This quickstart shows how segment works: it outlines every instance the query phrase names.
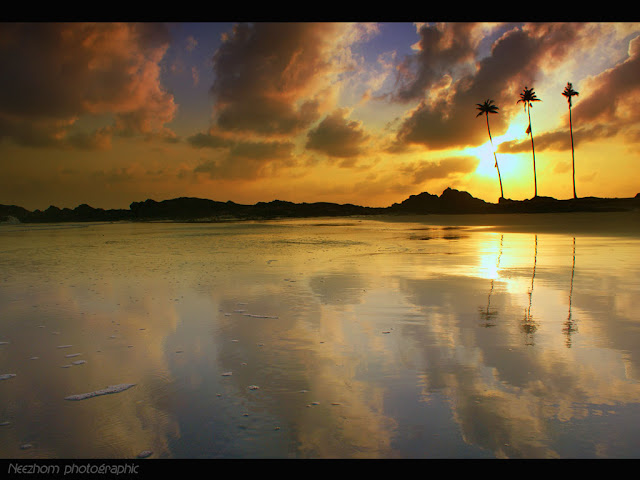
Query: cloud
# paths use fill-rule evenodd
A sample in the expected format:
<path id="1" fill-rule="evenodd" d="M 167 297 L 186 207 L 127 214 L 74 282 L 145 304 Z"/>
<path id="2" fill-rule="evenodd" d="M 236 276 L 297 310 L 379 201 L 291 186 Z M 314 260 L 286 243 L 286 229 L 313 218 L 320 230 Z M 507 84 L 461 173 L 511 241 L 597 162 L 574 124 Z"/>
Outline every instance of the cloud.
<path id="1" fill-rule="evenodd" d="M 198 45 L 198 41 L 191 35 L 189 35 L 185 41 L 186 43 L 185 49 L 187 52 L 191 52 L 195 50 Z"/>
<path id="2" fill-rule="evenodd" d="M 359 156 L 363 152 L 368 136 L 363 129 L 361 123 L 354 121 L 349 121 L 346 117 L 348 112 L 344 109 L 338 109 L 323 119 L 316 128 L 311 129 L 307 135 L 307 139 L 306 148 L 320 152 L 332 157 L 347 158 Z"/>
<path id="3" fill-rule="evenodd" d="M 401 68 L 399 72 L 399 87 L 392 99 L 421 98 L 419 105 L 408 112 L 398 130 L 398 142 L 423 145 L 431 149 L 442 149 L 478 145 L 486 140 L 486 125 L 475 118 L 475 104 L 491 98 L 501 109 L 499 114 L 491 117 L 492 132 L 497 135 L 504 131 L 511 116 L 516 113 L 515 98 L 524 85 L 531 85 L 541 78 L 546 69 L 556 68 L 572 51 L 571 46 L 585 40 L 587 28 L 584 24 L 550 24 L 492 26 L 482 29 L 483 25 L 453 24 L 422 27 L 420 48 L 415 55 L 406 59 L 401 66 L 412 65 L 414 74 L 409 75 Z M 500 34 L 493 42 L 489 53 L 481 57 L 480 49 L 489 34 Z M 438 54 L 440 48 L 451 56 Z M 464 34 L 468 35 L 466 39 L 457 37 Z"/>
<path id="4" fill-rule="evenodd" d="M 534 128 L 534 142 L 536 151 L 555 150 L 565 150 L 571 148 L 569 133 L 568 128 L 567 130 L 548 132 L 538 135 L 535 132 L 535 123 L 533 122 Z M 511 154 L 531 151 L 531 141 L 529 136 L 523 140 L 514 140 L 501 143 L 497 148 L 497 152 Z M 574 137 L 574 146 L 578 144 Z M 578 132 L 574 130 L 574 135 L 577 135 Z"/>
<path id="5" fill-rule="evenodd" d="M 223 137 L 225 136 L 218 135 L 212 132 L 206 133 L 197 133 L 187 138 L 187 142 L 191 145 L 196 148 L 218 148 L 229 147 L 233 145 L 233 143 L 230 139 Z"/>
<path id="6" fill-rule="evenodd" d="M 211 155 L 194 170 L 198 173 L 206 173 L 215 178 L 257 178 L 272 174 L 284 168 L 308 164 L 309 157 L 293 157 L 294 146 L 298 138 L 307 143 L 307 148 L 343 160 L 347 166 L 350 160 L 362 152 L 367 137 L 360 123 L 346 119 L 347 110 L 336 109 L 320 120 L 324 114 L 334 108 L 340 83 L 359 66 L 351 51 L 352 45 L 368 38 L 376 32 L 375 26 L 370 24 L 324 23 L 257 23 L 235 25 L 232 31 L 222 36 L 222 43 L 213 56 L 212 63 L 215 79 L 210 89 L 214 103 L 211 128 L 205 133 L 199 133 L 188 138 L 188 143 L 195 148 L 212 148 Z"/>
<path id="7" fill-rule="evenodd" d="M 337 81 L 337 75 L 353 67 L 348 54 L 350 43 L 358 40 L 358 27 L 350 24 L 315 23 L 258 23 L 235 25 L 231 33 L 223 37 L 223 43 L 213 56 L 215 79 L 210 91 L 214 99 L 214 126 L 227 131 L 273 135 L 293 135 L 307 128 L 320 117 L 327 101 L 331 99 L 331 85 Z"/>
<path id="8" fill-rule="evenodd" d="M 534 142 L 536 151 L 543 151 L 548 150 L 563 151 L 571 149 L 571 141 L 568 127 L 564 129 L 545 132 L 539 135 L 535 133 L 535 122 L 534 124 Z M 618 129 L 610 125 L 595 125 L 579 128 L 573 127 L 574 145 L 575 149 L 581 144 L 600 139 L 613 137 L 618 133 Z M 501 143 L 497 148 L 497 153 L 505 153 L 509 154 L 527 152 L 531 152 L 531 145 L 530 136 L 525 139 L 509 141 Z"/>
<path id="9" fill-rule="evenodd" d="M 628 58 L 611 68 L 582 82 L 580 90 L 580 100 L 572 109 L 574 117 L 587 124 L 600 125 L 604 123 L 614 125 L 621 130 L 632 124 L 637 124 L 640 120 L 640 36 L 637 36 L 629 41 Z"/>
<path id="10" fill-rule="evenodd" d="M 574 148 L 584 142 L 591 142 L 624 134 L 628 142 L 637 143 L 640 118 L 640 35 L 629 40 L 628 56 L 616 65 L 597 75 L 589 77 L 580 84 L 579 96 L 572 100 L 572 111 L 574 142 Z M 571 148 L 568 132 L 568 113 L 565 124 L 562 129 L 536 134 L 534 121 L 534 138 L 536 150 L 567 150 Z M 506 142 L 498 146 L 498 151 L 502 153 L 519 153 L 530 149 L 530 139 Z"/>
<path id="11" fill-rule="evenodd" d="M 572 166 L 570 162 L 566 161 L 561 161 L 556 164 L 553 168 L 553 173 L 558 174 L 566 173 L 571 171 L 572 170 Z"/>
<path id="12" fill-rule="evenodd" d="M 194 169 L 195 173 L 207 173 L 211 178 L 242 179 L 252 180 L 258 178 L 274 175 L 280 169 L 296 166 L 296 160 L 293 155 L 294 144 L 290 142 L 270 141 L 253 142 L 248 141 L 244 142 L 232 142 L 225 145 L 217 145 L 225 149 L 217 152 L 216 156 L 201 163 Z M 199 137 L 198 141 L 206 144 L 206 137 Z M 216 142 L 215 137 L 210 137 L 211 141 Z"/>
<path id="13" fill-rule="evenodd" d="M 112 136 L 110 128 L 105 128 L 94 131 L 90 133 L 80 132 L 68 135 L 62 143 L 62 146 L 75 149 L 84 150 L 107 150 L 111 148 L 111 142 Z M 61 146 L 59 142 L 56 146 Z"/>
<path id="14" fill-rule="evenodd" d="M 627 142 L 637 143 L 640 124 L 640 65 L 640 35 L 629 40 L 628 56 L 619 63 L 599 74 L 588 78 L 581 83 L 579 90 L 580 95 L 572 100 L 572 118 L 575 148 L 581 143 L 610 138 L 621 134 L 625 136 Z M 571 146 L 568 130 L 569 122 L 567 112 L 563 128 L 536 135 L 534 128 L 534 138 L 536 150 L 569 150 Z M 499 146 L 499 151 L 505 153 L 516 153 L 530 150 L 530 139 L 506 142 Z"/>
<path id="15" fill-rule="evenodd" d="M 437 161 L 415 162 L 407 165 L 400 169 L 403 175 L 410 177 L 412 185 L 421 184 L 429 180 L 440 179 L 444 179 L 461 174 L 466 174 L 474 172 L 477 167 L 479 160 L 475 157 L 451 157 Z"/>
<path id="16" fill-rule="evenodd" d="M 76 147 L 93 148 L 106 145 L 105 136 L 114 134 L 127 136 L 156 134 L 171 135 L 164 126 L 173 119 L 177 107 L 172 96 L 163 89 L 160 83 L 160 63 L 168 46 L 169 36 L 165 26 L 149 23 L 138 24 L 102 23 L 1 23 L 0 28 L 0 61 L 4 73 L 0 79 L 0 137 L 9 138 L 23 145 Z M 88 133 L 81 133 L 82 119 L 102 117 L 110 119 L 110 123 Z"/>
<path id="17" fill-rule="evenodd" d="M 405 57 L 397 66 L 397 88 L 393 95 L 395 100 L 405 102 L 423 98 L 426 91 L 439 82 L 443 75 L 450 75 L 457 69 L 473 60 L 479 39 L 477 32 L 481 25 L 472 23 L 457 22 L 449 24 L 424 25 L 419 30 L 420 39 L 414 47 L 417 54 Z"/>
<path id="18" fill-rule="evenodd" d="M 197 66 L 192 66 L 191 71 L 191 73 L 193 81 L 193 85 L 196 86 L 199 84 L 200 75 Z"/>

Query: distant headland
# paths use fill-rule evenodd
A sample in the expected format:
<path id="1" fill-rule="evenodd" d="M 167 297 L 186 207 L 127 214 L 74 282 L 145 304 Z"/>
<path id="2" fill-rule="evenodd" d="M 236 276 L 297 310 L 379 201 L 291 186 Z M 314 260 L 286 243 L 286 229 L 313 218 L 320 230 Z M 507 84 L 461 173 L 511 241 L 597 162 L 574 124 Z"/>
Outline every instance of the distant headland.
<path id="1" fill-rule="evenodd" d="M 0 223 L 100 222 L 107 221 L 167 221 L 190 222 L 216 222 L 244 220 L 259 220 L 281 218 L 332 217 L 362 215 L 471 214 L 590 212 L 607 212 L 640 210 L 640 193 L 630 198 L 610 198 L 588 197 L 563 200 L 540 196 L 525 200 L 513 200 L 501 198 L 498 203 L 491 203 L 474 197 L 467 192 L 448 188 L 439 196 L 425 192 L 411 196 L 402 202 L 386 207 L 369 207 L 350 204 L 340 204 L 327 202 L 299 203 L 277 200 L 250 205 L 188 197 L 159 201 L 148 199 L 142 202 L 132 202 L 129 209 L 102 209 L 83 204 L 73 209 L 51 206 L 44 210 L 30 211 L 22 207 L 11 205 L 0 205 Z"/>

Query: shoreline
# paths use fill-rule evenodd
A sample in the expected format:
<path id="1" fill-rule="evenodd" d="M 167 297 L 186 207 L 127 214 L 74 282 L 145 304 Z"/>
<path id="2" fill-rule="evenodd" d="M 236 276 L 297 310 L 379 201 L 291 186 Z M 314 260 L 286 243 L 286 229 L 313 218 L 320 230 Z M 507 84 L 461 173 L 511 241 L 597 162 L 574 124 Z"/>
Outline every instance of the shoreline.
<path id="1" fill-rule="evenodd" d="M 426 225 L 443 226 L 476 227 L 485 231 L 517 233 L 529 233 L 572 234 L 600 236 L 625 236 L 640 237 L 640 211 L 635 210 L 628 211 L 604 212 L 561 212 L 539 213 L 492 213 L 470 214 L 387 214 L 373 215 L 367 218 L 384 222 L 412 222 Z"/>
<path id="2" fill-rule="evenodd" d="M 302 217 L 240 218 L 219 220 L 207 219 L 182 220 L 178 219 L 148 220 L 131 219 L 111 221 L 39 222 L 16 223 L 0 222 L 1 227 L 26 227 L 32 229 L 55 226 L 61 228 L 84 227 L 90 225 L 127 224 L 217 224 L 256 222 L 276 222 L 302 220 L 328 220 L 353 219 L 374 221 L 384 223 L 413 223 L 436 227 L 459 227 L 491 232 L 516 233 L 526 233 L 629 237 L 640 237 L 640 210 L 625 211 L 526 213 L 475 213 L 463 214 L 431 213 L 427 214 L 413 213 L 384 213 L 345 215 L 337 216 L 333 215 Z"/>
<path id="3" fill-rule="evenodd" d="M 560 200 L 550 197 L 541 196 L 526 200 L 500 199 L 499 203 L 491 203 L 474 197 L 467 192 L 448 188 L 439 196 L 425 192 L 410 196 L 402 202 L 383 208 L 325 202 L 299 203 L 277 200 L 248 205 L 188 197 L 182 197 L 158 202 L 150 199 L 143 202 L 133 202 L 128 209 L 116 209 L 106 210 L 83 204 L 73 209 L 51 206 L 45 210 L 30 211 L 14 205 L 0 205 L 0 225 L 30 224 L 109 223 L 121 222 L 196 223 L 226 223 L 230 222 L 358 217 L 378 220 L 412 222 L 428 224 L 482 227 L 497 231 L 606 235 L 623 235 L 640 236 L 640 194 L 630 198 L 609 198 L 587 197 Z"/>

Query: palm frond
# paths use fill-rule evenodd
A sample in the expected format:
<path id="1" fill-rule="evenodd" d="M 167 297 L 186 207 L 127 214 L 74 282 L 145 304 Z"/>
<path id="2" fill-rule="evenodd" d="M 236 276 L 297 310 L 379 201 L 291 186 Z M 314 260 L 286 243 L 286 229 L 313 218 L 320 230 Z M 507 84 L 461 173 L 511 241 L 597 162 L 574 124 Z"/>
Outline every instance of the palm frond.
<path id="1" fill-rule="evenodd" d="M 500 108 L 495 105 L 493 100 L 487 99 L 484 103 L 480 104 L 476 104 L 477 107 L 476 107 L 479 112 L 477 115 L 477 117 L 484 114 L 488 115 L 489 113 L 496 114 L 497 114 L 499 109 Z"/>
<path id="2" fill-rule="evenodd" d="M 524 90 L 520 94 L 520 98 L 517 103 L 523 102 L 525 110 L 527 106 L 532 107 L 531 102 L 542 101 L 536 95 L 533 88 L 529 88 L 525 86 Z"/>
<path id="3" fill-rule="evenodd" d="M 573 90 L 571 82 L 568 82 L 567 85 L 562 93 L 567 99 L 570 107 L 572 105 L 572 101 L 571 97 L 574 96 L 578 96 L 580 92 Z"/>

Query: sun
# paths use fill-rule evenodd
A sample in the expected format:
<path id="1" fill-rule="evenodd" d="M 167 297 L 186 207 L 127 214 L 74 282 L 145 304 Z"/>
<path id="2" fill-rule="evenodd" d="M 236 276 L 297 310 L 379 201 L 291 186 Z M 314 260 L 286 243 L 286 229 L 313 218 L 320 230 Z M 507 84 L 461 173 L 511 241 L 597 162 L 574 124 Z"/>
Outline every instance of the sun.
<path id="1" fill-rule="evenodd" d="M 495 165 L 494 148 L 488 139 L 487 142 L 477 147 L 472 147 L 465 149 L 464 154 L 476 157 L 479 161 L 474 174 L 485 177 L 495 177 L 497 174 Z"/>

